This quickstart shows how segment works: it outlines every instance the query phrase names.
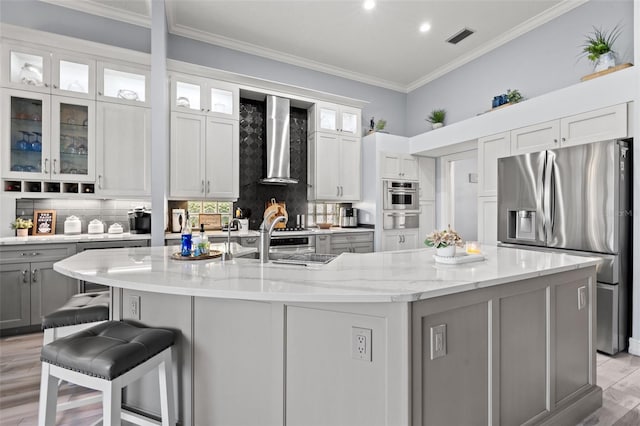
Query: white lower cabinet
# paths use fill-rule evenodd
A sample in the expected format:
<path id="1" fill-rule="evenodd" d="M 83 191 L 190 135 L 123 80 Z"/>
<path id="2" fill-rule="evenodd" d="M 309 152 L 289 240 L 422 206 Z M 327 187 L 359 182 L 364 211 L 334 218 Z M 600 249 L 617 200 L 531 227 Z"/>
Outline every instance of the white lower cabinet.
<path id="1" fill-rule="evenodd" d="M 96 194 L 119 196 L 149 196 L 151 192 L 150 188 L 151 178 L 151 126 L 150 122 L 151 112 L 150 108 L 97 101 L 97 145 L 96 166 L 97 182 Z"/>
<path id="2" fill-rule="evenodd" d="M 403 230 L 383 231 L 382 242 L 382 251 L 393 251 L 414 249 L 419 247 L 420 233 L 419 229 L 413 229 L 409 230 Z"/>
<path id="3" fill-rule="evenodd" d="M 308 181 L 309 185 L 308 194 L 308 200 L 339 201 L 358 201 L 361 197 L 361 139 L 357 137 L 349 137 L 317 132 L 308 136 Z"/>
<path id="4" fill-rule="evenodd" d="M 497 241 L 498 224 L 497 223 L 497 197 L 478 197 L 478 239 L 481 243 L 486 244 L 495 245 Z"/>
<path id="5" fill-rule="evenodd" d="M 183 197 L 229 199 L 237 199 L 239 194 L 239 124 L 237 120 L 174 112 L 171 121 L 171 145 L 170 196 L 175 197 Z"/>

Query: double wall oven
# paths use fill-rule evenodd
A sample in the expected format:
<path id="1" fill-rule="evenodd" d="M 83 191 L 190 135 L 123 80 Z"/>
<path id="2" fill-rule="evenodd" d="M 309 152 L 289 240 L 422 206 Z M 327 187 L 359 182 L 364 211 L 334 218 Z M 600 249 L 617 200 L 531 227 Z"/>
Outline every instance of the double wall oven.
<path id="1" fill-rule="evenodd" d="M 410 229 L 419 227 L 419 183 L 416 181 L 405 181 L 383 180 L 383 229 Z"/>

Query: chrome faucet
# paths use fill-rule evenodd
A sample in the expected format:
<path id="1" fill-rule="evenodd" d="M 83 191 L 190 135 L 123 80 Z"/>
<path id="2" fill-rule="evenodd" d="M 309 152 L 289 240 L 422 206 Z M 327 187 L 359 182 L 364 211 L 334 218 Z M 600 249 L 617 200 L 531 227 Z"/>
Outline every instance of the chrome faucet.
<path id="1" fill-rule="evenodd" d="M 227 226 L 228 226 L 228 232 L 226 244 L 225 253 L 223 253 L 223 259 L 221 260 L 231 260 L 233 257 L 231 250 L 230 243 L 231 229 L 234 222 L 238 224 L 239 226 L 239 219 L 235 218 L 231 218 Z"/>
<path id="2" fill-rule="evenodd" d="M 288 219 L 284 216 L 277 216 L 269 225 L 268 223 L 271 218 L 273 214 L 264 219 L 260 226 L 259 230 L 260 234 L 260 263 L 269 263 L 269 251 L 271 235 L 276 225 L 280 222 L 284 222 Z"/>

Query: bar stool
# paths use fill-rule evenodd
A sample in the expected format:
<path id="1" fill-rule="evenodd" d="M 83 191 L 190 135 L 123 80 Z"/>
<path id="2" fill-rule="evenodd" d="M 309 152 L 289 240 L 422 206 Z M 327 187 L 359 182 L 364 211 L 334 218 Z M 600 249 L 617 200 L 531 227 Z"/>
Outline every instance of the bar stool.
<path id="1" fill-rule="evenodd" d="M 110 291 L 100 291 L 102 292 L 82 293 L 73 296 L 60 308 L 42 318 L 42 328 L 44 332 L 43 346 L 57 339 L 74 333 L 81 330 L 95 325 L 99 322 L 109 320 L 110 296 Z"/>
<path id="2" fill-rule="evenodd" d="M 120 425 L 121 419 L 138 424 L 160 424 L 164 426 L 174 426 L 176 422 L 173 392 L 172 361 L 171 351 L 176 337 L 174 331 L 160 328 L 145 328 L 118 321 L 107 321 L 66 337 L 58 339 L 44 346 L 41 351 L 42 369 L 38 425 L 43 426 L 55 425 L 58 388 L 58 380 L 62 380 L 102 392 L 103 410 L 103 425 Z M 159 373 L 160 398 L 162 422 L 156 422 L 144 416 L 122 409 L 121 404 L 122 388 L 157 368 Z"/>

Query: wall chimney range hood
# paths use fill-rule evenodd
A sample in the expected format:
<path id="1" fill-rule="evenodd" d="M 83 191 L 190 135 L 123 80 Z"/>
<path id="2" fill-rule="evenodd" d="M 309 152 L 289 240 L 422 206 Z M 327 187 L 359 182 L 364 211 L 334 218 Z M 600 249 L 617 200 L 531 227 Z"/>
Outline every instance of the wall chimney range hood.
<path id="1" fill-rule="evenodd" d="M 267 165 L 267 171 L 266 178 L 259 180 L 259 183 L 273 185 L 297 184 L 298 180 L 290 178 L 290 121 L 289 117 L 290 105 L 290 99 L 269 95 L 266 98 L 267 103 L 266 120 L 267 141 L 266 145 Z"/>

